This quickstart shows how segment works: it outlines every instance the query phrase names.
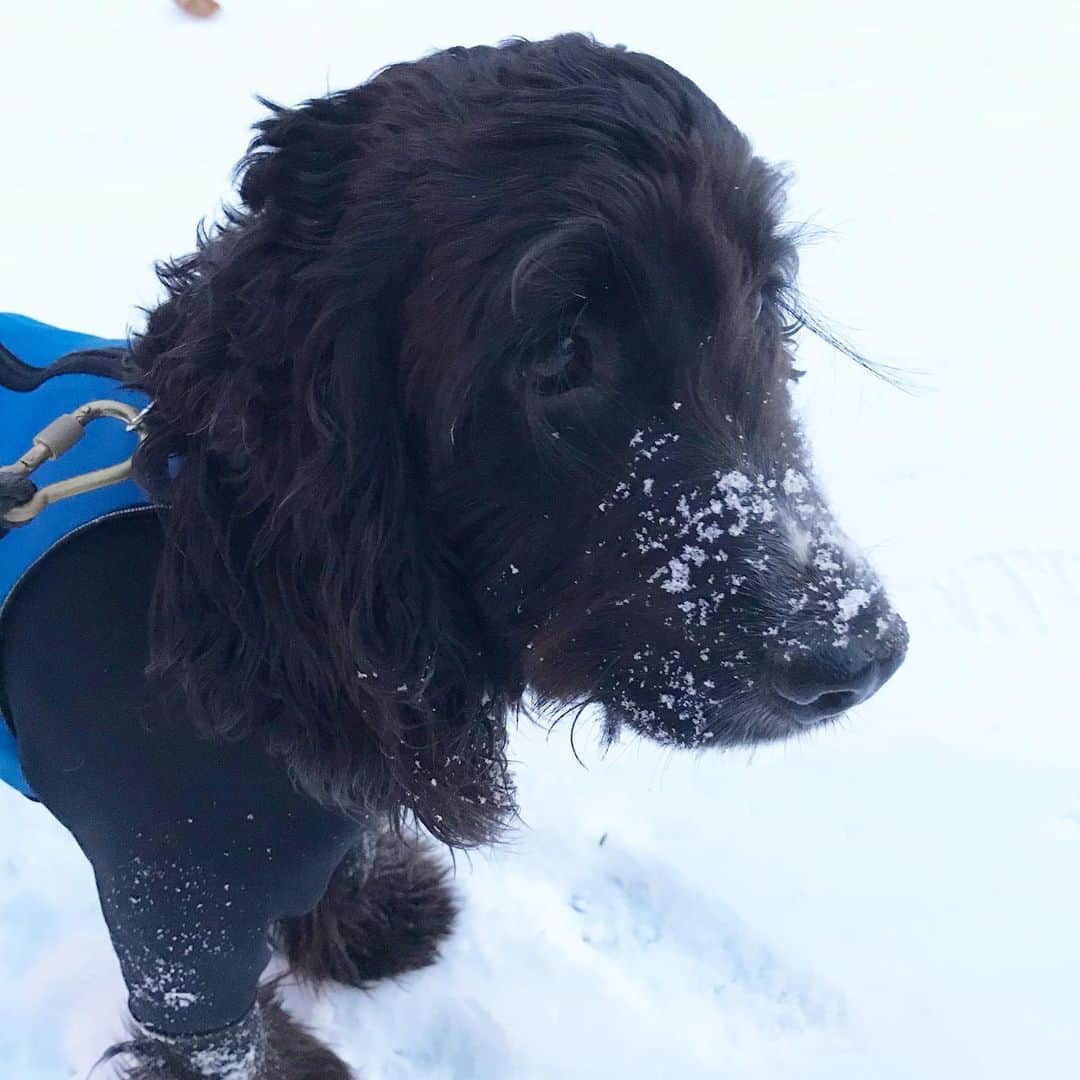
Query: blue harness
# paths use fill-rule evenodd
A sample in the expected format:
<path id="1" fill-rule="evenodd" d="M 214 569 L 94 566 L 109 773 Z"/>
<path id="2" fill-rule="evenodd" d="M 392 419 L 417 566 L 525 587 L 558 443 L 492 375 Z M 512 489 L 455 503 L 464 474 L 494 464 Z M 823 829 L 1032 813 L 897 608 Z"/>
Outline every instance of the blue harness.
<path id="1" fill-rule="evenodd" d="M 150 500 L 134 481 L 129 481 L 54 504 L 38 517 L 0 539 L 0 645 L 2 641 L 4 609 L 15 587 L 34 563 L 73 532 L 115 511 L 150 504 Z M 146 395 L 120 387 L 115 380 L 97 375 L 63 374 L 43 383 L 28 393 L 17 392 L 0 385 L 0 465 L 11 465 L 29 448 L 35 435 L 54 419 L 90 401 L 105 398 L 128 403 L 141 410 L 147 403 Z M 53 327 L 19 315 L 0 313 L 0 343 L 22 362 L 43 368 L 59 357 L 76 350 L 126 346 L 126 342 L 99 338 Z M 35 483 L 44 484 L 113 464 L 132 454 L 138 438 L 115 422 L 90 425 L 86 437 L 59 461 L 49 462 L 34 473 Z M 0 713 L 0 779 L 25 794 L 32 795 L 21 769 L 13 729 Z"/>

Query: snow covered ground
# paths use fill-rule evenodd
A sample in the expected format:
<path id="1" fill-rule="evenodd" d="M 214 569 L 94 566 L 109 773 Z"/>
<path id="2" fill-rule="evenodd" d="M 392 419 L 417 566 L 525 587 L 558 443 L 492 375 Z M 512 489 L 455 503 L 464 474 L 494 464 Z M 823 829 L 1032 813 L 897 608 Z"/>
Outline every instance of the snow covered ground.
<path id="1" fill-rule="evenodd" d="M 207 24 L 182 19 L 166 0 L 45 0 L 0 6 L 0 307 L 108 335 L 139 322 L 135 306 L 156 296 L 151 260 L 190 248 L 196 218 L 213 212 L 258 111 L 253 92 L 291 102 L 360 81 L 382 64 L 448 45 L 580 29 L 663 56 L 699 82 L 767 155 L 795 166 L 792 217 L 814 223 L 820 238 L 803 256 L 805 293 L 877 358 L 925 371 L 922 394 L 902 395 L 808 341 L 802 397 L 821 472 L 845 527 L 871 550 L 913 632 L 909 661 L 886 690 L 837 729 L 782 747 L 694 759 L 629 741 L 600 757 L 579 725 L 577 764 L 565 730 L 520 729 L 513 746 L 526 824 L 503 849 L 458 861 L 466 914 L 442 965 L 372 994 L 293 995 L 293 1005 L 374 1080 L 528 1080 L 671 1077 L 864 1080 L 1080 1076 L 1080 740 L 1075 688 L 1080 592 L 1075 314 L 1076 274 L 1080 12 L 1074 0 L 1026 3 L 605 2 L 469 3 L 225 0 L 224 16 Z M 0 1075 L 22 1080 L 83 1076 L 121 1024 L 123 990 L 96 907 L 90 874 L 68 836 L 44 814 L 4 789 L 0 806 Z"/>

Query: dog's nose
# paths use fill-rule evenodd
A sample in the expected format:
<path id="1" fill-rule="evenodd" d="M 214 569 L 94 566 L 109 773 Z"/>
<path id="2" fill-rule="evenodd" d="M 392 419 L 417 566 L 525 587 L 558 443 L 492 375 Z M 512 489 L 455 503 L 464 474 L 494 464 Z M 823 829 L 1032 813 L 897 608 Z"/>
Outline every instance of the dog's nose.
<path id="1" fill-rule="evenodd" d="M 792 708 L 799 722 L 814 723 L 853 708 L 871 697 L 895 672 L 903 661 L 907 646 L 907 632 L 901 620 L 897 619 L 897 625 L 886 639 L 875 641 L 871 647 L 855 638 L 841 647 L 829 641 L 778 665 L 772 672 L 772 684 L 775 691 Z"/>

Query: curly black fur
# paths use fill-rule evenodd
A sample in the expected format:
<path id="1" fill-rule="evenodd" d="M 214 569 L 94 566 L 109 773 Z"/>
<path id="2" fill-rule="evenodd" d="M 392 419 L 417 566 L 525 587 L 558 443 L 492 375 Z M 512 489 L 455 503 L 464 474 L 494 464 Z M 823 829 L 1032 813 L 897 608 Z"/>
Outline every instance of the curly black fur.
<path id="1" fill-rule="evenodd" d="M 289 962 L 293 974 L 315 984 L 330 980 L 360 988 L 368 988 L 380 979 L 401 975 L 433 963 L 437 959 L 439 946 L 452 930 L 457 910 L 448 882 L 448 870 L 445 863 L 419 841 L 407 840 L 388 830 L 378 838 L 373 864 L 364 870 L 345 863 L 335 875 L 318 907 L 306 916 L 281 920 L 277 928 L 278 942 Z"/>
<path id="2" fill-rule="evenodd" d="M 504 724 L 528 685 L 558 707 L 602 704 L 612 733 L 621 723 L 674 743 L 723 745 L 800 731 L 805 719 L 772 692 L 769 673 L 835 631 L 891 665 L 904 636 L 868 566 L 839 541 L 809 472 L 788 393 L 795 250 L 781 226 L 782 180 L 696 85 L 655 59 L 572 36 L 494 48 L 454 49 L 385 70 L 366 85 L 291 109 L 272 106 L 240 168 L 240 206 L 189 255 L 160 269 L 168 294 L 134 342 L 135 383 L 156 399 L 153 433 L 139 453 L 139 475 L 171 503 L 169 544 L 156 595 L 151 676 L 205 733 L 230 739 L 260 733 L 315 798 L 349 809 L 380 809 L 399 822 L 410 811 L 438 838 L 459 846 L 491 839 L 514 810 Z M 843 627 L 833 617 L 840 598 L 874 597 Z"/>

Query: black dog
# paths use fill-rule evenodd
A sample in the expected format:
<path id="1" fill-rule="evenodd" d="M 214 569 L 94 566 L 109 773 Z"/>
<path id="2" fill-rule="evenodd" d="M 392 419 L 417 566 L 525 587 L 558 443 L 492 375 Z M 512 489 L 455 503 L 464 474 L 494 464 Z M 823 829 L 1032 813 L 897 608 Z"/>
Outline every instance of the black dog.
<path id="1" fill-rule="evenodd" d="M 299 974 L 358 985 L 429 962 L 454 913 L 439 865 L 402 835 L 413 820 L 451 846 L 493 839 L 515 810 L 505 759 L 506 722 L 528 687 L 545 707 L 599 706 L 610 739 L 624 726 L 666 743 L 702 748 L 780 738 L 827 721 L 871 695 L 902 662 L 907 634 L 866 561 L 838 529 L 815 486 L 790 401 L 790 339 L 799 324 L 793 243 L 781 230 L 782 181 L 698 87 L 658 60 L 573 37 L 447 52 L 386 70 L 367 85 L 289 110 L 273 107 L 242 166 L 241 207 L 190 256 L 162 269 L 169 295 L 134 342 L 122 375 L 155 401 L 138 475 L 168 510 L 107 521 L 45 560 L 12 603 L 2 668 L 27 775 L 45 803 L 73 830 L 91 859 L 141 1031 L 125 1047 L 134 1077 L 347 1077 L 346 1066 L 288 1020 L 267 990 L 252 1008 L 271 925 Z M 54 763 L 59 745 L 100 767 L 67 773 Z"/>

